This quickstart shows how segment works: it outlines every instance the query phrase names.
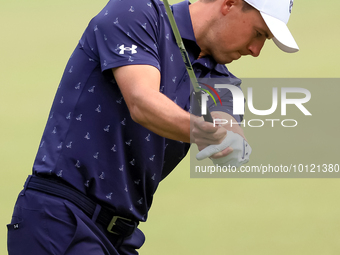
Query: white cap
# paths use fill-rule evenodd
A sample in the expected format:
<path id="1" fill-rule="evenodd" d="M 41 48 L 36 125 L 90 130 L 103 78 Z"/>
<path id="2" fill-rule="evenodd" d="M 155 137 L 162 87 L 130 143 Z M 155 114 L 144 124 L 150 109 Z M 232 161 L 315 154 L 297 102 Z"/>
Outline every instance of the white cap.
<path id="1" fill-rule="evenodd" d="M 298 52 L 299 48 L 288 28 L 287 25 L 292 9 L 293 5 L 293 0 L 243 0 L 252 6 L 260 12 L 266 24 L 270 30 L 274 37 L 273 40 L 278 47 L 282 50 L 289 53 Z"/>

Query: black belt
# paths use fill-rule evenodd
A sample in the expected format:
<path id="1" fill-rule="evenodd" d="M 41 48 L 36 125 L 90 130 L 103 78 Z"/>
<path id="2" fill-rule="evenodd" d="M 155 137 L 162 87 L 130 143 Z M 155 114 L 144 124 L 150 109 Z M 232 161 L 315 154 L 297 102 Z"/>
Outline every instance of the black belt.
<path id="1" fill-rule="evenodd" d="M 62 198 L 67 200 L 71 202 L 77 206 L 87 215 L 92 218 L 95 213 L 96 208 L 97 204 L 84 194 L 77 190 L 57 180 L 53 179 L 44 178 L 32 175 L 29 179 L 25 188 L 39 191 Z M 108 232 L 125 237 L 130 236 L 136 228 L 138 224 L 138 222 L 119 216 L 111 209 L 102 205 L 96 221 L 106 227 Z"/>

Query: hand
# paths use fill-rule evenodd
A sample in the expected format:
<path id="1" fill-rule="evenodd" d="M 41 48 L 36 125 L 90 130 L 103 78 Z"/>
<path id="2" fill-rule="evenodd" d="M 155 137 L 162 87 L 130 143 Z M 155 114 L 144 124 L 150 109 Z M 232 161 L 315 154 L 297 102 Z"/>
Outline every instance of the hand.
<path id="1" fill-rule="evenodd" d="M 222 151 L 226 148 L 233 147 L 233 152 L 228 154 L 228 155 L 223 157 L 217 158 L 212 158 L 212 160 L 215 165 L 240 167 L 241 165 L 246 163 L 249 161 L 249 157 L 252 151 L 250 146 L 242 136 L 231 131 L 227 131 L 227 135 L 225 139 L 220 144 L 214 145 L 210 145 L 199 152 L 196 156 L 197 159 L 200 160 L 210 157 L 212 155 L 216 155 L 216 152 Z"/>
<path id="2" fill-rule="evenodd" d="M 204 121 L 202 117 L 201 118 L 192 116 L 193 120 L 191 122 L 191 142 L 196 143 L 200 151 L 210 145 L 216 145 L 221 144 L 226 137 L 228 131 L 224 127 L 220 126 L 215 126 L 211 123 Z M 222 150 L 217 152 L 210 157 L 214 159 L 225 157 L 234 151 L 231 147 L 227 147 Z"/>

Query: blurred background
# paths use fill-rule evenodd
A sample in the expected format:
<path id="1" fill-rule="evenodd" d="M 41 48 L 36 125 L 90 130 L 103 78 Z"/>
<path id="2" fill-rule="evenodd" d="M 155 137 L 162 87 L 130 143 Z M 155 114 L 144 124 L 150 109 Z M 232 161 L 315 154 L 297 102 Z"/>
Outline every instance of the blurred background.
<path id="1" fill-rule="evenodd" d="M 146 242 L 140 251 L 140 255 L 188 255 L 224 254 L 243 255 L 290 254 L 327 255 L 340 253 L 340 190 L 339 179 L 281 179 L 196 179 L 190 178 L 189 157 L 186 157 L 170 176 L 161 183 L 155 197 L 147 222 L 140 225 L 146 236 Z M 0 0 L 0 22 L 1 26 L 0 47 L 0 106 L 0 157 L 2 177 L 0 181 L 0 254 L 7 254 L 6 244 L 7 238 L 6 224 L 10 222 L 14 203 L 31 168 L 57 87 L 67 61 L 90 19 L 104 7 L 106 0 L 61 0 L 57 1 L 43 0 Z M 291 18 L 288 25 L 301 50 L 294 54 L 282 53 L 271 41 L 267 42 L 259 58 L 245 57 L 229 65 L 229 70 L 240 78 L 339 78 L 339 46 L 340 2 L 333 0 L 322 2 L 314 0 L 295 0 Z M 279 133 L 275 137 L 267 138 L 253 130 L 246 130 L 246 135 L 254 148 L 272 142 L 273 147 L 263 146 L 261 152 L 256 154 L 256 163 L 269 159 L 279 162 L 283 157 L 287 163 L 298 158 L 298 153 L 302 152 L 305 162 L 312 163 L 317 159 L 331 159 L 326 155 L 335 155 L 331 163 L 340 163 L 337 156 L 340 124 L 336 117 L 340 104 L 337 98 L 339 90 L 336 85 L 325 87 L 320 84 L 320 88 L 314 86 L 311 90 L 314 110 L 318 111 L 318 117 L 310 128 L 306 125 L 296 133 Z M 333 109 L 332 115 L 324 109 L 324 105 Z M 297 148 L 309 148 L 304 152 Z M 314 143 L 318 138 L 322 143 Z M 322 140 L 323 134 L 328 138 Z M 179 2 L 172 0 L 171 4 Z"/>

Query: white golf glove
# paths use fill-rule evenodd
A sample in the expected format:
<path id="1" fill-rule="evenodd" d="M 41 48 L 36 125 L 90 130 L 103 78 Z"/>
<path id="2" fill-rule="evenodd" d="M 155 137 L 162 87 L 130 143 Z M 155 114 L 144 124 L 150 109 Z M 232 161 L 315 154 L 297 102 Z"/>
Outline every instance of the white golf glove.
<path id="1" fill-rule="evenodd" d="M 228 147 L 233 147 L 233 152 L 226 156 L 221 158 L 215 159 L 211 159 L 215 165 L 226 166 L 230 165 L 231 166 L 239 167 L 243 164 L 247 163 L 249 161 L 249 157 L 252 151 L 250 146 L 242 136 L 231 131 L 227 130 L 227 134 L 226 138 L 221 142 L 223 143 L 216 145 L 210 145 L 205 148 L 196 155 L 197 160 L 202 160 L 211 156 L 218 152 L 222 151 Z"/>

